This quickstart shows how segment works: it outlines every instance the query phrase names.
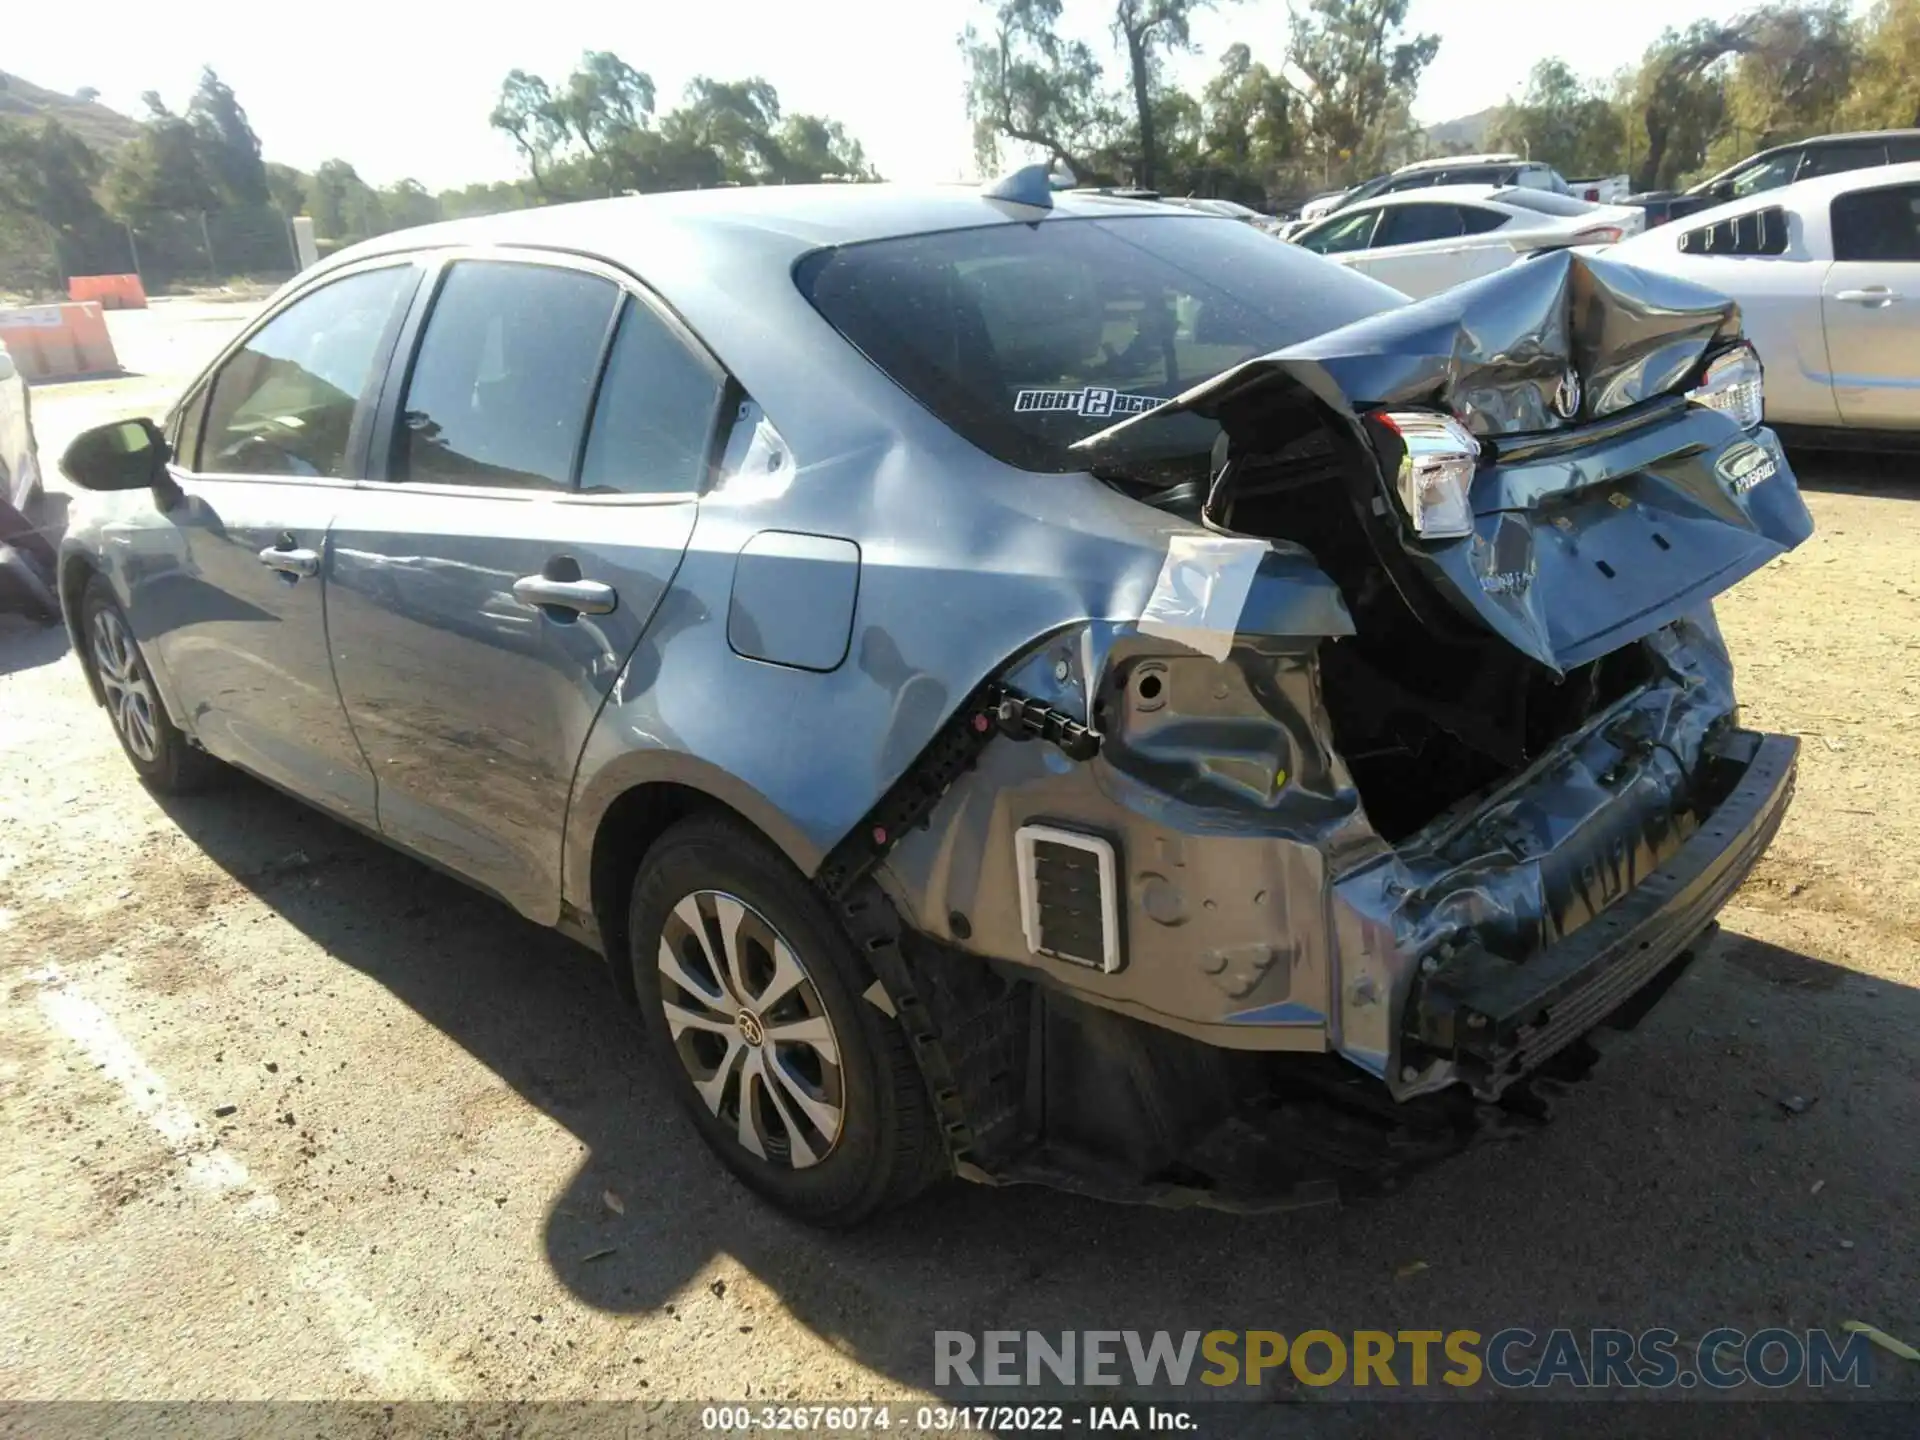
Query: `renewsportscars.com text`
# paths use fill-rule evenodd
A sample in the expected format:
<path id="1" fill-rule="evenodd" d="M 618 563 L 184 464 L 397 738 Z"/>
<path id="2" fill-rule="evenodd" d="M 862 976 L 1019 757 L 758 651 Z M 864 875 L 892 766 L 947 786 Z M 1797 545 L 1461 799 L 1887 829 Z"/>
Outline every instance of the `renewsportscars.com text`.
<path id="1" fill-rule="evenodd" d="M 1871 1345 L 1864 1334 L 1813 1330 L 1717 1328 L 1691 1343 L 1671 1329 L 1535 1330 L 1513 1327 L 1486 1334 L 1474 1330 L 1238 1331 L 1141 1332 L 1135 1330 L 935 1332 L 934 1386 L 1154 1386 L 1257 1387 L 1287 1378 L 1302 1385 L 1396 1388 L 1497 1386 L 1512 1389 L 1730 1389 L 1747 1383 L 1769 1389 L 1871 1385 Z"/>

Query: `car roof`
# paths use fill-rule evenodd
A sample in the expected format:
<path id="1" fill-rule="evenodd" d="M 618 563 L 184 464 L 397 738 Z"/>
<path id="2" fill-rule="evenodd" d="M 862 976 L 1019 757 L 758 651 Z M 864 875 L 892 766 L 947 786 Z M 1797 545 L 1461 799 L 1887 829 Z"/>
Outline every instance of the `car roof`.
<path id="1" fill-rule="evenodd" d="M 1387 192 L 1376 196 L 1364 203 L 1379 206 L 1417 203 L 1438 196 L 1444 200 L 1483 199 L 1506 187 L 1487 184 L 1457 184 Z"/>
<path id="2" fill-rule="evenodd" d="M 555 248 L 593 255 L 648 273 L 649 237 L 670 231 L 720 244 L 751 239 L 756 248 L 787 248 L 796 256 L 814 248 L 965 228 L 1036 222 L 1032 208 L 989 198 L 974 186 L 882 184 L 727 187 L 629 196 L 528 209 L 438 223 L 379 236 L 338 253 L 328 265 L 395 251 L 498 244 Z M 1091 218 L 1130 215 L 1169 217 L 1173 212 L 1161 203 L 1090 191 L 1055 190 L 1051 211 L 1041 218 Z"/>
<path id="3" fill-rule="evenodd" d="M 1243 221 L 1147 201 L 1065 191 L 1052 191 L 1050 211 L 988 198 L 974 185 L 847 184 L 724 188 L 605 199 L 437 223 L 364 240 L 297 276 L 270 301 L 268 310 L 358 261 L 456 251 L 549 252 L 588 258 L 630 273 L 663 302 L 779 423 L 790 445 L 831 453 L 854 442 L 874 404 L 886 404 L 897 389 L 850 346 L 823 344 L 833 332 L 793 278 L 797 263 L 823 248 L 968 229 L 1035 227 L 1123 217 L 1142 223 L 1246 229 Z M 862 396 L 859 404 L 821 405 L 822 388 L 835 385 Z"/>
<path id="4" fill-rule="evenodd" d="M 1769 208 L 1798 208 L 1829 202 L 1834 196 L 1856 190 L 1920 182 L 1920 160 L 1839 172 L 1762 191 L 1692 213 L 1628 239 L 1623 244 L 1636 244 L 1646 237 L 1649 245 L 1655 243 L 1651 237 L 1669 236 L 1677 243 L 1678 235 L 1727 219 Z"/>
<path id="5" fill-rule="evenodd" d="M 1898 138 L 1920 138 L 1920 128 L 1891 129 L 1833 133 L 1781 143 L 1753 153 L 1737 161 L 1690 188 L 1687 193 L 1691 193 L 1746 168 L 1752 164 L 1789 151 L 1805 149 L 1810 146 L 1866 141 L 1891 137 Z"/>
<path id="6" fill-rule="evenodd" d="M 1498 152 L 1494 153 L 1434 157 L 1411 163 L 1391 172 L 1395 175 L 1458 165 L 1529 163 L 1516 153 Z"/>
<path id="7" fill-rule="evenodd" d="M 1920 129 L 1907 128 L 1834 133 L 1806 138 L 1777 145 L 1756 154 L 1754 158 L 1784 150 L 1829 143 L 1854 142 L 1889 137 L 1910 138 L 1920 136 Z"/>
<path id="8" fill-rule="evenodd" d="M 1459 184 L 1424 187 L 1380 194 L 1360 203 L 1367 206 L 1398 206 L 1423 203 L 1489 203 L 1498 208 L 1505 203 L 1495 198 L 1515 188 L 1508 185 L 1476 184 Z"/>

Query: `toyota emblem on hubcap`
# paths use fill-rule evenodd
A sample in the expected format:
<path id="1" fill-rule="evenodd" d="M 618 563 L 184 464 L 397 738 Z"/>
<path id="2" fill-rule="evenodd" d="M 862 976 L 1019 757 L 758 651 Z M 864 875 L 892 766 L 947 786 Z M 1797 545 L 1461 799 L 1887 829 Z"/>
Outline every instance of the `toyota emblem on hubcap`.
<path id="1" fill-rule="evenodd" d="M 750 1011 L 742 1009 L 737 1015 L 736 1022 L 742 1037 L 748 1045 L 757 1047 L 763 1044 L 765 1037 L 764 1027 L 758 1017 Z"/>

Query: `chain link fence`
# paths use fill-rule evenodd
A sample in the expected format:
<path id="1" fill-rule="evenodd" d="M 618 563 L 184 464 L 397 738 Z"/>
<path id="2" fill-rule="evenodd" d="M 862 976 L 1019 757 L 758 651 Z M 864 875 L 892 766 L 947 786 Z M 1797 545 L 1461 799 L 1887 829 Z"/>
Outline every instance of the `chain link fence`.
<path id="1" fill-rule="evenodd" d="M 108 221 L 78 230 L 59 231 L 31 217 L 0 216 L 0 292 L 46 298 L 65 294 L 67 279 L 75 275 L 138 274 L 148 294 L 161 294 L 178 287 L 222 284 L 238 279 L 279 282 L 293 275 L 300 268 L 289 216 L 270 206 L 223 210 L 161 213 L 131 224 Z"/>

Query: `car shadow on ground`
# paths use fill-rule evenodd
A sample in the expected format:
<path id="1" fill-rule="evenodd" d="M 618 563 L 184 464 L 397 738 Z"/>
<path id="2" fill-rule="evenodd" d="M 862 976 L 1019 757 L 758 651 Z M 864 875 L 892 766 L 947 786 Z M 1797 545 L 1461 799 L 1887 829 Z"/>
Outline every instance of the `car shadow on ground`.
<path id="1" fill-rule="evenodd" d="M 67 654 L 69 647 L 66 631 L 61 624 L 14 613 L 0 613 L 0 677 L 56 663 Z"/>
<path id="2" fill-rule="evenodd" d="M 1801 490 L 1887 498 L 1920 499 L 1920 449 L 1877 451 L 1812 451 L 1795 448 L 1788 451 L 1791 467 Z"/>
<path id="3" fill-rule="evenodd" d="M 1609 1038 L 1609 1053 L 1549 1126 L 1517 1142 L 1478 1146 L 1391 1197 L 1352 1208 L 1255 1217 L 1110 1206 L 1044 1191 L 951 1185 L 852 1234 L 820 1233 L 770 1212 L 708 1156 L 653 1071 L 597 957 L 267 788 L 239 778 L 222 791 L 164 802 L 173 819 L 213 859 L 331 955 L 374 979 L 583 1143 L 590 1154 L 575 1174 L 555 1173 L 542 1227 L 547 1261 L 579 1301 L 612 1313 L 661 1311 L 720 1253 L 730 1255 L 773 1291 L 786 1311 L 847 1354 L 908 1386 L 934 1387 L 934 1331 L 1002 1329 L 1420 1329 L 1666 1325 L 1694 1339 L 1715 1325 L 1835 1326 L 1853 1317 L 1899 1327 L 1920 1281 L 1903 1194 L 1914 1173 L 1916 992 L 1741 935 L 1726 934 L 1637 1031 Z M 1295 1382 L 1275 1371 L 1259 1396 L 1284 1399 Z"/>

